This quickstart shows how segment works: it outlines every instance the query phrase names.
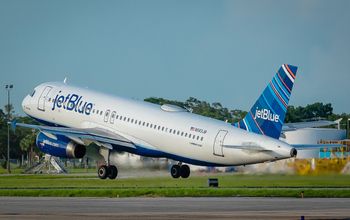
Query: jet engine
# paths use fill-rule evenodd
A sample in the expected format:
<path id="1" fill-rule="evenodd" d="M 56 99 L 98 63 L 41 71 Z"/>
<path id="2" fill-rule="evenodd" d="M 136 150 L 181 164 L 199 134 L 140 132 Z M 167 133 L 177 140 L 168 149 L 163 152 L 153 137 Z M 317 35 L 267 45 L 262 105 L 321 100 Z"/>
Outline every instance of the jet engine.
<path id="1" fill-rule="evenodd" d="M 52 138 L 48 136 L 41 132 L 37 135 L 36 144 L 40 150 L 41 151 L 47 154 L 58 157 L 67 158 L 82 158 L 86 153 L 86 148 L 84 145 L 80 145 L 72 141 L 68 138 L 64 136 L 59 135 L 55 136 L 57 138 Z"/>

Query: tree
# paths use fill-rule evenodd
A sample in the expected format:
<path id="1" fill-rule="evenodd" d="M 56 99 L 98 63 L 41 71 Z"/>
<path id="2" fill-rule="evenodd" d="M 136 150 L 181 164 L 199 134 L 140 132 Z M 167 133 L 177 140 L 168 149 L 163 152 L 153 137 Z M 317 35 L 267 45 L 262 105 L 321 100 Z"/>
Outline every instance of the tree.
<path id="1" fill-rule="evenodd" d="M 11 103 L 10 105 L 6 104 L 4 108 L 6 113 L 6 118 L 7 120 L 7 115 L 10 120 L 11 120 L 13 115 L 14 115 L 15 112 L 14 109 L 13 105 Z"/>
<path id="2" fill-rule="evenodd" d="M 36 134 L 33 132 L 28 134 L 20 141 L 20 147 L 22 151 L 27 153 L 27 156 L 29 163 L 30 166 L 32 164 L 33 150 L 34 145 L 35 147 L 36 138 Z"/>
<path id="3" fill-rule="evenodd" d="M 310 104 L 305 107 L 297 106 L 299 107 L 289 106 L 286 114 L 285 123 L 292 122 L 298 122 L 307 120 L 311 120 L 328 119 L 334 118 L 333 109 L 330 103 L 326 104 L 321 103 L 319 102 L 315 102 L 317 103 Z"/>

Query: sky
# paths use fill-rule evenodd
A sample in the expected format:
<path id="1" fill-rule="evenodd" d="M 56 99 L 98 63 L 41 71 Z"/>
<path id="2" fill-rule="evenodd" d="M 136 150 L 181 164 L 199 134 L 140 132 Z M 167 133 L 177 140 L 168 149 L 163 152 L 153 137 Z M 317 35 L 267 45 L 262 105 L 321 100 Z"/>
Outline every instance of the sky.
<path id="1" fill-rule="evenodd" d="M 331 103 L 335 113 L 350 112 L 349 92 L 350 73 L 348 66 L 350 62 L 350 1 L 310 0 L 306 1 L 266 0 L 227 1 L 219 0 L 161 0 L 157 1 L 109 0 L 0 0 L 0 92 L 0 105 L 1 109 L 7 102 L 6 84 L 13 84 L 11 99 L 17 114 L 23 115 L 21 108 L 21 100 L 38 84 L 49 81 L 62 81 L 66 76 L 69 84 L 78 85 L 107 93 L 140 100 L 149 97 L 159 97 L 183 101 L 192 96 L 211 103 L 218 102 L 230 109 L 249 110 L 280 66 L 285 63 L 299 66 L 290 105 L 303 106 L 316 102 Z"/>

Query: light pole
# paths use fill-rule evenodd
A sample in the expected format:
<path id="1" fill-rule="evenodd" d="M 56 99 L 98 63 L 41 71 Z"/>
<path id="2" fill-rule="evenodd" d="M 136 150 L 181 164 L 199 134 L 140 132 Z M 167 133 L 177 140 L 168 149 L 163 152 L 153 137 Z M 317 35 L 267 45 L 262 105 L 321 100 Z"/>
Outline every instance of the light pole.
<path id="1" fill-rule="evenodd" d="M 7 169 L 8 173 L 11 173 L 10 166 L 10 124 L 8 124 L 8 135 L 7 152 Z M 10 121 L 10 113 L 11 109 L 10 102 L 10 91 L 13 87 L 13 85 L 11 84 L 9 85 L 5 85 L 6 91 L 7 89 L 8 100 L 7 111 L 8 109 L 7 120 L 9 123 Z"/>
<path id="2" fill-rule="evenodd" d="M 348 118 L 347 123 L 347 139 L 349 139 L 349 128 L 350 118 Z"/>

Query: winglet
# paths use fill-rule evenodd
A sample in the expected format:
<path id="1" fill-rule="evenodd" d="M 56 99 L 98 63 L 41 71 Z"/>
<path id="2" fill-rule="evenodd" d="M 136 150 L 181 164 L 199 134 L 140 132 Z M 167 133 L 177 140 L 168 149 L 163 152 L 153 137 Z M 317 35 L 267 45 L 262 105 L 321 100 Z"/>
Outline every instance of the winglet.
<path id="1" fill-rule="evenodd" d="M 336 120 L 335 119 L 334 123 L 339 124 L 341 120 L 342 122 L 343 118 L 340 118 Z"/>

